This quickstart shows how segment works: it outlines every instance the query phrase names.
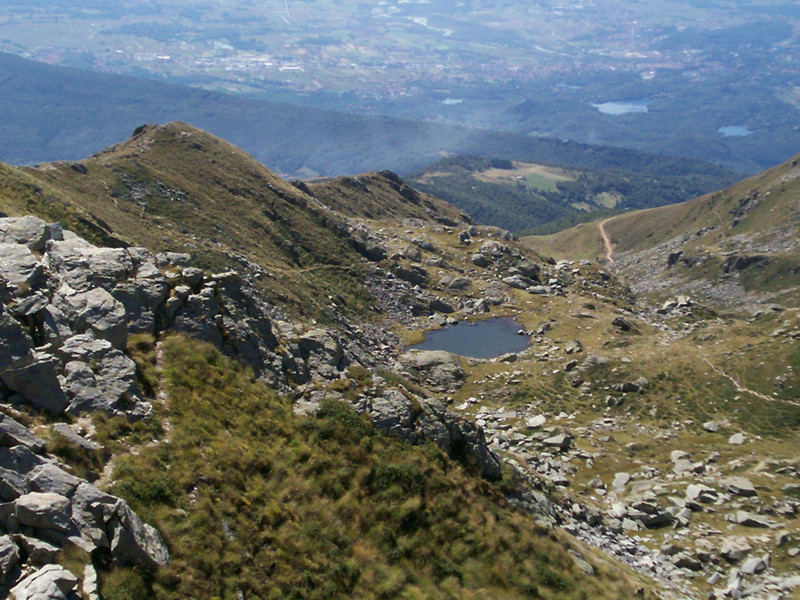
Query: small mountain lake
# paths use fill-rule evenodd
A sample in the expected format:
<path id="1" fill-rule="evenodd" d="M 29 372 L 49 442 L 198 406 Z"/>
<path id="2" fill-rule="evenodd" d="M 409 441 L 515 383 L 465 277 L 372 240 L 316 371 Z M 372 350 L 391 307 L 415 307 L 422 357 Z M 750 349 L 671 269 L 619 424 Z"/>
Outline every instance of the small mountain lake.
<path id="1" fill-rule="evenodd" d="M 463 323 L 428 332 L 425 341 L 409 348 L 415 350 L 442 350 L 459 355 L 473 358 L 486 359 L 495 358 L 504 354 L 523 351 L 529 347 L 530 342 L 528 335 L 518 335 L 521 326 L 511 318 L 495 318 L 473 323 Z"/>
<path id="2" fill-rule="evenodd" d="M 613 101 L 597 104 L 592 104 L 593 107 L 598 109 L 602 113 L 617 116 L 629 113 L 645 113 L 649 112 L 648 105 L 653 101 L 649 100 L 633 100 L 629 101 Z"/>
<path id="3" fill-rule="evenodd" d="M 727 137 L 736 136 L 746 136 L 750 135 L 755 132 L 744 126 L 726 126 L 724 127 L 720 127 L 717 131 Z"/>

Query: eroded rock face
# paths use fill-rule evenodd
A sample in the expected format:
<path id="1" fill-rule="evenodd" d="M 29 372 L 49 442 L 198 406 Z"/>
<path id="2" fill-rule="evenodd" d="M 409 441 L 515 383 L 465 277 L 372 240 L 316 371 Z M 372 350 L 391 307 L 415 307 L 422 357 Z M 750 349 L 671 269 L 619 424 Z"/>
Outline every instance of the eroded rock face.
<path id="1" fill-rule="evenodd" d="M 448 411 L 440 401 L 412 397 L 396 388 L 388 388 L 378 395 L 365 401 L 356 408 L 369 415 L 373 423 L 377 428 L 395 435 L 414 444 L 433 442 L 453 457 L 473 464 L 483 476 L 489 479 L 499 479 L 501 475 L 501 464 L 499 459 L 487 446 L 483 430 L 471 422 L 460 418 Z"/>

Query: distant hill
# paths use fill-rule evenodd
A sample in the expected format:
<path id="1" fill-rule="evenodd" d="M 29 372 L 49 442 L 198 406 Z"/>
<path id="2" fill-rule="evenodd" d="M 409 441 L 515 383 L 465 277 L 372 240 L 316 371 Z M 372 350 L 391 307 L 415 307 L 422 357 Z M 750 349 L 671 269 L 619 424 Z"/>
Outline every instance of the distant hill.
<path id="1" fill-rule="evenodd" d="M 572 165 L 589 169 L 621 169 L 651 175 L 699 176 L 729 182 L 736 177 L 731 171 L 695 160 L 660 156 L 612 147 L 600 147 L 549 139 L 383 117 L 369 117 L 268 102 L 152 81 L 45 65 L 0 52 L 0 159 L 11 164 L 29 164 L 58 160 L 77 160 L 117 142 L 142 123 L 187 122 L 233 143 L 270 168 L 295 177 L 331 176 L 383 169 L 404 173 L 420 168 L 442 157 L 442 153 L 483 155 L 504 159 Z M 678 195 L 683 200 L 693 194 Z"/>
<path id="2" fill-rule="evenodd" d="M 673 174 L 665 164 L 658 172 L 648 168 L 646 174 L 617 168 L 597 170 L 557 164 L 551 161 L 544 164 L 460 155 L 444 158 L 425 168 L 409 174 L 407 178 L 414 186 L 460 207 L 479 221 L 493 224 L 514 231 L 533 229 L 537 232 L 554 231 L 568 227 L 578 222 L 592 220 L 592 213 L 611 214 L 626 210 L 670 204 L 730 185 L 737 178 L 713 172 Z"/>
<path id="3" fill-rule="evenodd" d="M 688 294 L 697 294 L 724 305 L 746 307 L 752 303 L 777 301 L 795 304 L 800 296 L 800 204 L 800 154 L 789 161 L 730 187 L 680 204 L 627 213 L 599 222 L 586 224 L 548 236 L 524 238 L 527 244 L 541 252 L 559 257 L 601 259 L 606 255 L 600 224 L 607 233 L 613 246 L 613 268 L 634 283 L 634 289 L 659 293 L 682 291 Z"/>
<path id="4" fill-rule="evenodd" d="M 188 251 L 209 269 L 235 269 L 249 274 L 271 300 L 290 306 L 299 314 L 317 315 L 324 311 L 325 299 L 337 296 L 353 312 L 365 311 L 372 301 L 364 283 L 362 259 L 347 224 L 337 215 L 307 193 L 285 181 L 240 150 L 218 138 L 181 122 L 162 126 L 140 126 L 131 138 L 82 161 L 45 164 L 35 168 L 0 166 L 0 211 L 13 217 L 31 213 L 59 222 L 95 242 L 111 246 L 144 245 L 155 251 Z M 413 218 L 457 224 L 464 222 L 457 209 L 409 189 L 394 173 L 365 174 L 361 184 L 348 187 L 349 213 L 355 216 Z M 318 187 L 321 198 L 331 201 L 328 194 Z"/>

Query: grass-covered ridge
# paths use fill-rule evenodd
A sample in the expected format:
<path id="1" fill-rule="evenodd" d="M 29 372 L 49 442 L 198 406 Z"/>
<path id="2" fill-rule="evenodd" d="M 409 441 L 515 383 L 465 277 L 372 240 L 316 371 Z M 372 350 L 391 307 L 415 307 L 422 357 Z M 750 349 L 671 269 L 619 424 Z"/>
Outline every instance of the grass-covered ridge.
<path id="1" fill-rule="evenodd" d="M 556 537 L 536 526 L 532 517 L 505 506 L 502 495 L 493 485 L 468 475 L 434 446 L 414 447 L 374 431 L 371 425 L 341 403 L 328 403 L 317 417 L 294 417 L 289 404 L 252 378 L 252 374 L 207 345 L 174 336 L 164 341 L 163 385 L 169 396 L 168 440 L 119 461 L 112 491 L 126 498 L 140 515 L 162 532 L 170 548 L 173 563 L 149 581 L 128 570 L 105 574 L 105 598 L 120 598 L 143 593 L 152 598 L 236 598 L 240 590 L 248 598 L 621 598 L 635 595 L 631 583 L 623 573 L 599 564 L 596 577 L 584 576 Z"/>

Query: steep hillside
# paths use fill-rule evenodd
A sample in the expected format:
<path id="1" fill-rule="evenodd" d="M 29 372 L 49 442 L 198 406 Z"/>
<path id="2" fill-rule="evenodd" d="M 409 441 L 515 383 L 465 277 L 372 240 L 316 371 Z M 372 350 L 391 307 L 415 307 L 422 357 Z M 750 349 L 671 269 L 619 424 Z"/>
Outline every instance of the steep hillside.
<path id="1" fill-rule="evenodd" d="M 798 236 L 800 229 L 800 169 L 797 157 L 785 163 L 724 190 L 676 205 L 628 213 L 547 236 L 526 238 L 526 243 L 540 251 L 559 256 L 605 259 L 607 252 L 602 233 L 604 229 L 613 247 L 613 269 L 627 278 L 637 290 L 669 294 L 679 291 L 700 295 L 722 305 L 745 308 L 752 302 L 796 302 L 800 283 Z"/>
<path id="2" fill-rule="evenodd" d="M 155 251 L 191 252 L 205 267 L 240 269 L 272 298 L 298 313 L 323 315 L 330 296 L 338 299 L 344 310 L 363 313 L 372 302 L 366 288 L 358 243 L 345 220 L 301 190 L 284 181 L 242 151 L 213 136 L 185 124 L 177 123 L 164 126 L 147 126 L 137 129 L 132 138 L 81 162 L 47 164 L 34 168 L 2 168 L 3 186 L 0 192 L 0 209 L 13 217 L 33 212 L 60 221 L 96 242 L 145 245 Z M 444 219 L 454 225 L 461 219 L 458 212 L 443 203 L 419 196 L 392 174 L 368 176 L 371 188 L 355 186 L 348 189 L 351 215 Z M 344 196 L 326 198 L 328 186 L 322 186 L 323 200 L 341 206 Z M 390 204 L 392 210 L 376 212 L 375 206 Z"/>
<path id="3" fill-rule="evenodd" d="M 790 298 L 754 316 L 723 312 L 696 295 L 654 303 L 599 262 L 544 259 L 501 229 L 456 221 L 458 212 L 412 191 L 387 172 L 292 187 L 228 144 L 182 124 L 142 128 L 132 139 L 81 163 L 4 170 L 0 211 L 63 215 L 99 243 L 96 247 L 58 225 L 33 217 L 0 218 L 0 569 L 17 600 L 39 600 L 42 585 L 116 598 L 254 597 L 453 598 L 670 598 L 791 597 L 800 589 L 799 451 L 800 447 L 800 313 Z M 776 175 L 792 193 L 751 222 L 761 205 L 731 217 L 730 232 L 747 225 L 753 244 L 774 211 L 790 222 L 795 165 Z M 470 350 L 490 347 L 496 335 L 466 323 L 492 317 L 514 318 L 485 324 L 509 329 L 515 351 L 474 359 Z M 449 352 L 407 348 L 430 330 L 444 327 L 468 340 Z M 154 248 L 126 245 L 140 239 Z"/>
<path id="4" fill-rule="evenodd" d="M 295 183 L 301 188 L 334 210 L 350 217 L 361 217 L 369 219 L 392 219 L 419 218 L 425 220 L 433 220 L 444 224 L 453 225 L 470 218 L 454 206 L 434 196 L 418 192 L 409 186 L 395 174 L 389 171 L 382 171 L 375 173 L 362 174 L 356 177 L 341 177 L 317 182 Z"/>

